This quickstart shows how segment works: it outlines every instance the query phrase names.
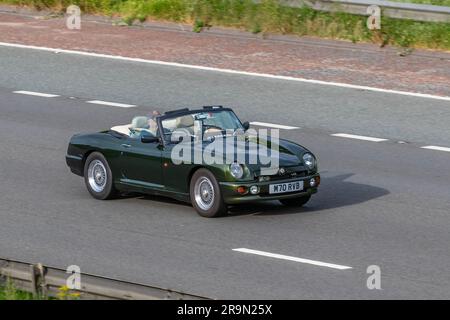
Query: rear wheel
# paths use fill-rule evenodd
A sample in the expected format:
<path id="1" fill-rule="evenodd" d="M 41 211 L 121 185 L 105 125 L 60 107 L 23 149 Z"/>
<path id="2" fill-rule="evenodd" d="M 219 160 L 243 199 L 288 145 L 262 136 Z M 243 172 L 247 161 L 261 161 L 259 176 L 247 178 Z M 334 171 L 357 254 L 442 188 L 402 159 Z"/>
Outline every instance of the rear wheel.
<path id="1" fill-rule="evenodd" d="M 216 217 L 224 215 L 227 211 L 227 207 L 223 200 L 218 182 L 210 171 L 206 169 L 198 169 L 193 175 L 190 182 L 190 191 L 191 203 L 198 213 L 200 215 L 204 217 Z"/>
<path id="2" fill-rule="evenodd" d="M 112 173 L 107 161 L 101 153 L 97 152 L 92 152 L 86 160 L 84 170 L 84 177 L 86 186 L 89 192 L 94 198 L 102 200 L 111 199 L 116 195 L 116 191 L 114 187 Z"/>
<path id="3" fill-rule="evenodd" d="M 278 200 L 284 205 L 289 206 L 295 206 L 300 207 L 304 205 L 310 200 L 311 196 L 312 195 L 309 195 L 307 196 L 300 197 L 296 198 L 292 198 Z"/>

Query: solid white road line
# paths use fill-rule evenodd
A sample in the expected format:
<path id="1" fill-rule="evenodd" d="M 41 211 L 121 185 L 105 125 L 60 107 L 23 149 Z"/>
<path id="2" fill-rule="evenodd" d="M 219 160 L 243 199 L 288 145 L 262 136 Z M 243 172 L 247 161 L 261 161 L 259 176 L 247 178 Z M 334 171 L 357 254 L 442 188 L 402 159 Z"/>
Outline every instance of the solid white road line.
<path id="1" fill-rule="evenodd" d="M 377 138 L 373 137 L 364 136 L 356 135 L 342 133 L 338 133 L 336 134 L 331 134 L 331 136 L 346 138 L 361 140 L 369 141 L 374 142 L 378 142 L 387 141 L 388 139 Z"/>
<path id="2" fill-rule="evenodd" d="M 334 82 L 292 77 L 242 71 L 201 66 L 177 63 L 154 60 L 150 60 L 103 54 L 71 50 L 25 45 L 12 43 L 0 42 L 0 46 L 19 48 L 29 49 L 59 53 L 73 54 L 118 60 L 144 63 L 177 67 L 201 70 L 243 75 L 276 79 L 282 80 L 302 82 L 316 84 L 363 90 L 411 96 L 416 97 L 450 101 L 450 97 L 419 93 L 394 90 L 385 89 L 373 87 L 348 84 L 344 83 Z"/>
<path id="3" fill-rule="evenodd" d="M 352 267 L 334 264 L 318 261 L 290 256 L 255 250 L 244 248 L 236 248 L 238 249 L 233 249 L 231 250 L 235 251 L 263 256 L 280 259 L 285 260 L 293 261 L 302 263 L 314 265 L 318 266 L 331 268 L 335 269 L 342 270 L 352 269 Z"/>
<path id="4" fill-rule="evenodd" d="M 37 96 L 41 97 L 45 97 L 49 98 L 58 97 L 59 95 L 50 94 L 37 92 L 25 91 L 14 91 L 13 93 L 21 94 L 26 95 Z"/>
<path id="5" fill-rule="evenodd" d="M 434 146 L 424 146 L 420 148 L 423 148 L 421 149 L 435 150 L 439 151 L 450 152 L 450 148 L 446 147 Z"/>
<path id="6" fill-rule="evenodd" d="M 91 101 L 87 101 L 86 103 L 102 105 L 118 107 L 123 108 L 131 108 L 136 107 L 136 105 L 124 104 L 120 103 L 110 102 L 98 100 L 93 100 Z"/>
<path id="7" fill-rule="evenodd" d="M 284 125 L 275 124 L 262 122 L 250 122 L 250 124 L 258 126 L 270 127 L 273 128 L 284 129 L 288 130 L 299 129 L 299 127 L 288 126 Z"/>

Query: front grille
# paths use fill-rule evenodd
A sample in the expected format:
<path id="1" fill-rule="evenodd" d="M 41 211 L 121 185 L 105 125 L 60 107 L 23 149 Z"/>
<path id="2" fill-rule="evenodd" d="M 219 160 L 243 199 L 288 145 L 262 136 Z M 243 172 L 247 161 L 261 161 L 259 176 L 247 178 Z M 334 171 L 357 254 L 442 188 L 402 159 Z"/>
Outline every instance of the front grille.
<path id="1" fill-rule="evenodd" d="M 272 181 L 276 181 L 290 179 L 294 179 L 298 178 L 305 177 L 308 175 L 308 171 L 297 171 L 289 172 L 289 171 L 282 175 L 279 174 L 267 176 L 262 176 L 258 177 L 258 181 L 268 181 L 266 182 Z M 265 177 L 266 180 L 261 180 L 261 177 Z"/>

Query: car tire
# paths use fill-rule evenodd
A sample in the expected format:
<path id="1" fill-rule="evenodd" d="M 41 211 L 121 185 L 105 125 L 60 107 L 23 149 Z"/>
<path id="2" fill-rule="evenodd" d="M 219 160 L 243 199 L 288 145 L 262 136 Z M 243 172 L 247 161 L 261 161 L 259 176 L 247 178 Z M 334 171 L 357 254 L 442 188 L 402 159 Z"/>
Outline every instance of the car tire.
<path id="1" fill-rule="evenodd" d="M 112 172 L 108 163 L 104 156 L 98 152 L 92 152 L 87 158 L 85 162 L 84 171 L 84 178 L 86 186 L 90 194 L 95 198 L 101 200 L 113 199 L 116 195 L 116 191 L 114 187 L 113 178 Z"/>
<path id="2" fill-rule="evenodd" d="M 309 196 L 306 196 L 294 198 L 283 199 L 279 200 L 283 205 L 289 206 L 293 206 L 300 207 L 304 205 L 310 200 L 311 196 L 312 195 L 307 195 Z"/>
<path id="3" fill-rule="evenodd" d="M 203 168 L 196 171 L 193 175 L 190 182 L 190 193 L 191 203 L 200 216 L 210 218 L 217 217 L 225 215 L 227 211 L 227 207 L 223 200 L 223 199 L 219 185 L 214 175 L 208 170 Z"/>

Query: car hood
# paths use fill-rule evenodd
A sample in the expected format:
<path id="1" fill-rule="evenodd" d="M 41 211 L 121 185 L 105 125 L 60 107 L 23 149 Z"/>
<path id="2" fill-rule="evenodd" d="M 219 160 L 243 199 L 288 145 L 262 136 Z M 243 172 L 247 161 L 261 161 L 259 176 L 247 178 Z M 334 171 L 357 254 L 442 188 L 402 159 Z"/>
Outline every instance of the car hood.
<path id="1" fill-rule="evenodd" d="M 258 145 L 258 150 L 255 148 L 249 148 L 248 145 L 244 145 L 240 144 L 235 141 L 225 141 L 223 150 L 214 150 L 213 153 L 209 143 L 203 145 L 203 149 L 209 152 L 216 157 L 223 157 L 225 160 L 226 154 L 222 151 L 227 150 L 234 150 L 237 159 L 246 159 L 245 164 L 251 169 L 256 170 L 262 167 L 267 167 L 267 161 L 269 161 L 269 156 L 271 156 L 271 146 L 277 142 L 272 142 L 270 138 L 266 140 L 255 137 L 253 141 Z M 278 146 L 278 163 L 280 167 L 304 166 L 302 158 L 304 153 L 309 152 L 305 147 L 285 139 L 279 139 L 278 143 L 274 146 L 275 150 Z M 257 164 L 249 159 L 258 159 Z M 257 156 L 262 154 L 266 157 L 259 157 Z"/>

